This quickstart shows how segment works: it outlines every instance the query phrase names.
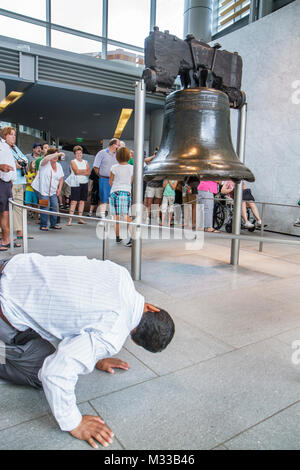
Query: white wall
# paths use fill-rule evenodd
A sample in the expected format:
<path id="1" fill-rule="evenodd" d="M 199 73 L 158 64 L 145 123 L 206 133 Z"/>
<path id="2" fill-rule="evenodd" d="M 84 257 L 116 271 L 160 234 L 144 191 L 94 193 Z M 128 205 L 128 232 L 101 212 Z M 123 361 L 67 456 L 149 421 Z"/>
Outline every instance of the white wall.
<path id="1" fill-rule="evenodd" d="M 248 109 L 248 118 L 245 163 L 253 172 L 256 178 L 255 183 L 249 184 L 257 201 L 263 201 L 295 205 L 300 198 L 300 25 L 300 0 L 297 0 L 289 5 L 237 31 L 218 39 L 224 49 L 232 52 L 237 51 L 243 58 L 243 76 L 242 89 L 247 93 Z M 265 212 L 270 229 L 281 232 L 300 235 L 300 228 L 293 227 L 293 222 L 300 217 L 300 208 L 269 208 Z M 236 142 L 236 131 L 237 111 L 231 111 L 233 141 Z"/>

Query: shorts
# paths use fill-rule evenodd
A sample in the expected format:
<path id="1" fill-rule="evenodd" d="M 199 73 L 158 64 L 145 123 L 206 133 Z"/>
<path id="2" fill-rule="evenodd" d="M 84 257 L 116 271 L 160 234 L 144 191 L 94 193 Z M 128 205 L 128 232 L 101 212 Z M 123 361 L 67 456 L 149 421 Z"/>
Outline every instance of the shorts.
<path id="1" fill-rule="evenodd" d="M 174 208 L 175 196 L 163 196 L 163 200 L 161 206 L 161 212 L 163 213 L 167 212 L 168 207 L 169 207 L 169 211 L 170 213 L 174 212 Z"/>
<path id="2" fill-rule="evenodd" d="M 129 212 L 131 204 L 131 193 L 124 191 L 119 191 L 111 193 L 110 198 L 110 214 L 113 215 L 129 215 Z"/>
<path id="3" fill-rule="evenodd" d="M 34 191 L 30 191 L 26 190 L 25 193 L 25 204 L 34 205 L 38 205 L 38 199 L 37 195 Z"/>
<path id="4" fill-rule="evenodd" d="M 67 198 L 69 198 L 71 194 L 71 187 L 64 181 L 61 192 L 61 196 L 63 196 Z"/>
<path id="5" fill-rule="evenodd" d="M 100 202 L 103 203 L 108 203 L 110 195 L 111 187 L 109 183 L 109 178 L 101 177 L 99 179 L 99 194 Z"/>
<path id="6" fill-rule="evenodd" d="M 70 197 L 71 201 L 87 201 L 88 195 L 88 183 L 84 183 L 86 184 L 80 184 L 80 186 L 78 187 L 71 187 L 71 195 Z"/>
<path id="7" fill-rule="evenodd" d="M 148 186 L 150 185 L 147 185 L 145 193 L 145 198 L 149 198 L 151 199 L 155 198 L 157 199 L 161 199 L 163 195 L 163 192 L 164 188 L 162 187 L 157 187 L 159 188 Z"/>
<path id="8" fill-rule="evenodd" d="M 0 213 L 9 211 L 9 198 L 12 198 L 12 183 L 10 182 L 5 182 L 2 180 L 0 180 Z"/>
<path id="9" fill-rule="evenodd" d="M 248 188 L 243 190 L 242 199 L 244 201 L 255 201 L 255 200 L 251 192 L 251 189 Z"/>

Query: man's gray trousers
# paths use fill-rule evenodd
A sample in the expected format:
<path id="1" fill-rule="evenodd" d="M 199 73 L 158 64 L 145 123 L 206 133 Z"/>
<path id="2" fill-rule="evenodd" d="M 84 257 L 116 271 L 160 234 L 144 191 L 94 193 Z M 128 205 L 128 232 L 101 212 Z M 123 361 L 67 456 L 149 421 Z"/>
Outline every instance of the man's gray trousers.
<path id="1" fill-rule="evenodd" d="M 53 345 L 43 339 L 36 333 L 33 330 L 29 329 L 21 333 L 7 324 L 0 318 L 0 378 L 19 385 L 29 385 L 40 389 L 42 385 L 38 377 L 38 373 L 41 368 L 46 357 L 54 353 L 55 349 Z"/>

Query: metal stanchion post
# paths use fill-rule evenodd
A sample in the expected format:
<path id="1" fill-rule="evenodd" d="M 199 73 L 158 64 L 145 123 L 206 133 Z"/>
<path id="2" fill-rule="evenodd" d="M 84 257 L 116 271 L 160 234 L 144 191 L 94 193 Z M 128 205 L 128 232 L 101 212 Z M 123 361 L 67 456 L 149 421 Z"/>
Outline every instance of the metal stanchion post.
<path id="1" fill-rule="evenodd" d="M 261 237 L 263 237 L 264 233 L 264 225 L 265 209 L 265 204 L 262 204 L 261 222 Z M 263 250 L 263 242 L 260 242 L 259 245 L 259 252 L 262 252 Z"/>
<path id="2" fill-rule="evenodd" d="M 105 222 L 104 221 L 103 230 L 103 236 L 102 253 L 102 259 L 103 261 L 107 259 L 108 257 L 108 228 L 109 228 L 107 223 Z"/>
<path id="3" fill-rule="evenodd" d="M 244 163 L 245 142 L 246 136 L 247 105 L 246 102 L 239 111 L 238 129 L 237 150 L 238 155 L 241 162 Z M 234 213 L 232 231 L 233 235 L 240 235 L 241 217 L 242 191 L 242 184 L 238 183 L 235 188 L 234 209 Z M 234 239 L 231 243 L 231 259 L 230 263 L 233 265 L 237 265 L 239 261 L 239 256 L 240 240 Z"/>
<path id="4" fill-rule="evenodd" d="M 10 252 L 13 256 L 14 252 L 14 234 L 13 217 L 13 206 L 10 202 L 9 204 L 9 218 L 10 236 Z"/>
<path id="5" fill-rule="evenodd" d="M 142 223 L 143 184 L 143 177 L 144 157 L 143 159 L 144 139 L 145 111 L 145 85 L 143 80 L 141 80 L 136 82 L 135 97 L 135 116 L 134 139 L 134 172 L 133 191 L 134 221 L 138 226 L 132 226 L 132 240 L 131 263 L 131 273 L 133 280 L 141 280 L 141 263 L 142 245 L 140 224 Z"/>
<path id="6" fill-rule="evenodd" d="M 27 217 L 27 210 L 23 208 L 22 211 L 22 217 L 23 235 L 23 253 L 28 253 L 28 236 Z"/>

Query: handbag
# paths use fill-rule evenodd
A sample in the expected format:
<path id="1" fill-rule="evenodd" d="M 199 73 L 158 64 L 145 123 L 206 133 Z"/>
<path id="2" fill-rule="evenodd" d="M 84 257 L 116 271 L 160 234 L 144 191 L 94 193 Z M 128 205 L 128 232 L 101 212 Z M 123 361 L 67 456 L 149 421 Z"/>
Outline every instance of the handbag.
<path id="1" fill-rule="evenodd" d="M 66 184 L 71 187 L 79 187 L 80 185 L 78 181 L 77 177 L 72 170 L 71 173 L 65 181 Z"/>
<path id="2" fill-rule="evenodd" d="M 51 171 L 50 183 L 49 188 L 49 194 L 48 199 L 45 199 L 39 198 L 38 201 L 39 206 L 48 207 L 49 203 L 51 189 L 52 177 L 52 169 Z M 39 181 L 40 179 L 40 172 L 39 174 Z"/>

